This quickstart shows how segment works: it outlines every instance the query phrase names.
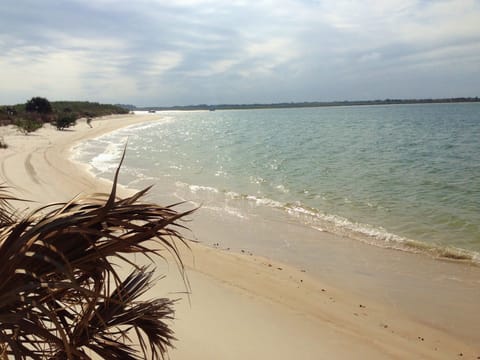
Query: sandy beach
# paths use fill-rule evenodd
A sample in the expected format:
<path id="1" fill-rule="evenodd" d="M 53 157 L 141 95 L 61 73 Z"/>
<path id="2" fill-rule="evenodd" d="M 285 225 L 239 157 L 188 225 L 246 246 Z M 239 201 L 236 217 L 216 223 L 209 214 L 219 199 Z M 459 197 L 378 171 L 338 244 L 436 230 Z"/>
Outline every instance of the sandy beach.
<path id="1" fill-rule="evenodd" d="M 263 254 L 226 250 L 235 247 L 227 242 L 229 224 L 225 224 L 225 231 L 213 230 L 207 213 L 200 210 L 192 218 L 192 229 L 199 244 L 183 252 L 192 294 L 185 296 L 185 286 L 175 267 L 159 262 L 158 270 L 168 275 L 152 290 L 158 296 L 181 298 L 177 306 L 174 327 L 178 340 L 170 354 L 171 359 L 435 359 L 480 359 L 480 269 L 473 265 L 435 260 L 418 255 L 377 248 L 345 239 L 340 240 L 324 233 L 320 247 L 325 260 L 315 268 L 305 270 L 294 257 L 284 259 L 285 263 L 272 261 Z M 119 128 L 143 122 L 161 120 L 161 116 L 124 115 L 93 120 L 93 129 L 81 120 L 74 128 L 59 132 L 49 125 L 26 137 L 11 127 L 0 128 L 0 135 L 9 148 L 0 151 L 0 180 L 11 188 L 12 194 L 37 202 L 17 205 L 32 208 L 48 203 L 68 200 L 80 193 L 108 192 L 111 184 L 93 177 L 85 166 L 70 161 L 71 147 L 87 139 L 107 133 Z M 260 242 L 270 235 L 257 231 L 250 235 Z M 220 242 L 221 248 L 207 247 Z M 297 235 L 292 227 L 290 235 Z"/>

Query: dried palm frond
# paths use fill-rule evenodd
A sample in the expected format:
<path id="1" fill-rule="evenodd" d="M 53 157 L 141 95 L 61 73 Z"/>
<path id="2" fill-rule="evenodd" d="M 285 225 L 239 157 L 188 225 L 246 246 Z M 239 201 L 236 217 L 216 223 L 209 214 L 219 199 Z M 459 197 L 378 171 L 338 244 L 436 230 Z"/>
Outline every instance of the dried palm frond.
<path id="1" fill-rule="evenodd" d="M 116 198 L 118 170 L 110 194 L 99 194 L 41 208 L 26 216 L 17 218 L 7 202 L 14 199 L 4 195 L 0 187 L 0 357 L 8 355 L 18 359 L 89 359 L 92 352 L 105 359 L 142 359 L 148 356 L 154 359 L 163 358 L 174 337 L 167 322 L 173 318 L 173 301 L 168 299 L 139 300 L 152 283 L 152 273 L 128 260 L 128 253 L 163 256 L 162 251 L 170 252 L 182 272 L 183 266 L 177 245 L 189 246 L 180 232 L 183 227 L 178 221 L 193 212 L 176 212 L 172 206 L 163 207 L 155 204 L 139 201 L 149 188 L 123 199 Z M 115 261 L 127 261 L 136 268 L 123 281 L 114 267 Z M 138 337 L 138 347 L 133 344 L 132 335 Z"/>
<path id="2" fill-rule="evenodd" d="M 14 207 L 10 203 L 10 201 L 26 201 L 21 199 L 16 198 L 8 193 L 8 186 L 4 185 L 5 184 L 0 184 L 0 228 L 11 223 L 15 222 L 16 217 L 16 213 Z"/>

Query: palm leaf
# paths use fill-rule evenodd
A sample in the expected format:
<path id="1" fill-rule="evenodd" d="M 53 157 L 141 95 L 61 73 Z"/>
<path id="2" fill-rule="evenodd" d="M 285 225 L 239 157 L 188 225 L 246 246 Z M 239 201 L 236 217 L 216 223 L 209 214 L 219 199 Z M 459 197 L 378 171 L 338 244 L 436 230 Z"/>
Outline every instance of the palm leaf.
<path id="1" fill-rule="evenodd" d="M 0 289 L 0 355 L 9 355 L 17 359 L 31 358 L 78 359 L 88 358 L 88 349 L 106 359 L 141 359 L 149 355 L 155 359 L 162 358 L 175 339 L 167 323 L 173 319 L 173 301 L 168 299 L 138 300 L 153 285 L 152 273 L 130 261 L 126 254 L 139 253 L 150 259 L 154 256 L 163 257 L 163 251 L 170 252 L 183 275 L 183 267 L 178 245 L 189 246 L 180 231 L 185 228 L 179 221 L 194 211 L 178 212 L 171 206 L 164 207 L 141 201 L 149 188 L 123 199 L 116 198 L 117 171 L 111 193 L 76 198 L 69 202 L 53 204 L 39 209 L 24 217 L 18 217 L 8 201 L 15 199 L 6 195 L 0 186 Z M 113 264 L 124 261 L 133 265 L 135 270 L 122 281 Z M 132 334 L 138 337 L 138 347 L 129 339 Z"/>
<path id="2" fill-rule="evenodd" d="M 8 186 L 0 184 L 0 227 L 14 223 L 16 219 L 16 214 L 15 209 L 11 206 L 10 201 L 26 201 L 21 199 L 16 198 L 10 194 L 8 190 Z"/>

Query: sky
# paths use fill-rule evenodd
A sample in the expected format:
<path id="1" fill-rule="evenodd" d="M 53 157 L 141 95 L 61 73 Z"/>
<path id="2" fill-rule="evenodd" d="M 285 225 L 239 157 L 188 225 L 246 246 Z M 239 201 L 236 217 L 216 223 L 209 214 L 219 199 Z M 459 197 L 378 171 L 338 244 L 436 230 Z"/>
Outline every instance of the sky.
<path id="1" fill-rule="evenodd" d="M 232 0 L 228 1 L 208 0 L 2 0 L 0 4 L 0 104 L 22 103 L 34 96 L 42 96 L 52 100 L 83 100 L 144 106 L 164 106 L 198 104 L 272 103 L 279 102 L 365 100 L 393 98 L 432 98 L 480 96 L 480 0 Z"/>

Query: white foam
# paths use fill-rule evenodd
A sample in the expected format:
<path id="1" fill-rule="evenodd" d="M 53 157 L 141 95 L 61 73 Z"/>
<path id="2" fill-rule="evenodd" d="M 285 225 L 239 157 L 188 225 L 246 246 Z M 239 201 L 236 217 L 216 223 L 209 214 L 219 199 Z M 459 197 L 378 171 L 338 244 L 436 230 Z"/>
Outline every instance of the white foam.
<path id="1" fill-rule="evenodd" d="M 90 164 L 96 169 L 102 172 L 106 172 L 111 170 L 117 168 L 123 152 L 123 144 L 119 144 L 109 143 L 106 148 L 104 152 L 96 156 L 91 160 Z"/>
<path id="2" fill-rule="evenodd" d="M 87 148 L 84 143 L 81 143 L 71 148 L 70 153 L 70 159 L 74 161 L 80 162 L 80 158 L 81 159 L 87 154 L 88 154 Z"/>
<path id="3" fill-rule="evenodd" d="M 283 185 L 277 185 L 275 188 L 281 192 L 285 194 L 289 193 L 290 192 L 289 189 L 288 189 Z"/>
<path id="4" fill-rule="evenodd" d="M 277 208 L 282 208 L 284 205 L 280 202 L 267 198 L 263 198 L 254 196 L 252 195 L 248 195 L 250 196 L 246 196 L 246 199 L 254 202 L 258 206 L 267 206 Z"/>
<path id="5" fill-rule="evenodd" d="M 289 205 L 286 209 L 289 214 L 296 217 L 305 216 L 309 217 L 311 222 L 315 223 L 316 220 L 329 223 L 333 225 L 332 231 L 337 232 L 337 231 L 361 234 L 369 238 L 372 238 L 387 243 L 395 242 L 400 244 L 406 242 L 406 238 L 390 233 L 382 227 L 376 227 L 369 224 L 364 224 L 350 221 L 346 218 L 336 215 L 328 214 L 324 214 L 304 208 L 304 207 L 296 205 Z"/>
<path id="6" fill-rule="evenodd" d="M 219 171 L 216 171 L 214 175 L 217 177 L 224 177 L 228 176 L 228 173 L 226 171 L 222 170 L 217 170 Z"/>
<path id="7" fill-rule="evenodd" d="M 218 206 L 204 205 L 203 208 L 219 212 L 223 212 L 231 216 L 233 216 L 242 219 L 248 219 L 248 216 L 247 216 L 238 209 L 234 207 L 228 206 L 227 205 L 223 207 Z"/>
<path id="8" fill-rule="evenodd" d="M 266 183 L 266 180 L 261 177 L 257 176 L 250 176 L 250 182 L 254 184 L 259 184 Z"/>
<path id="9" fill-rule="evenodd" d="M 219 192 L 218 189 L 217 189 L 213 187 L 197 185 L 189 185 L 189 188 L 191 192 L 195 194 L 201 191 L 214 193 L 218 193 Z"/>
<path id="10" fill-rule="evenodd" d="M 225 195 L 227 199 L 234 200 L 238 200 L 242 198 L 242 195 L 238 193 L 231 191 L 227 191 L 229 192 L 225 192 Z"/>

